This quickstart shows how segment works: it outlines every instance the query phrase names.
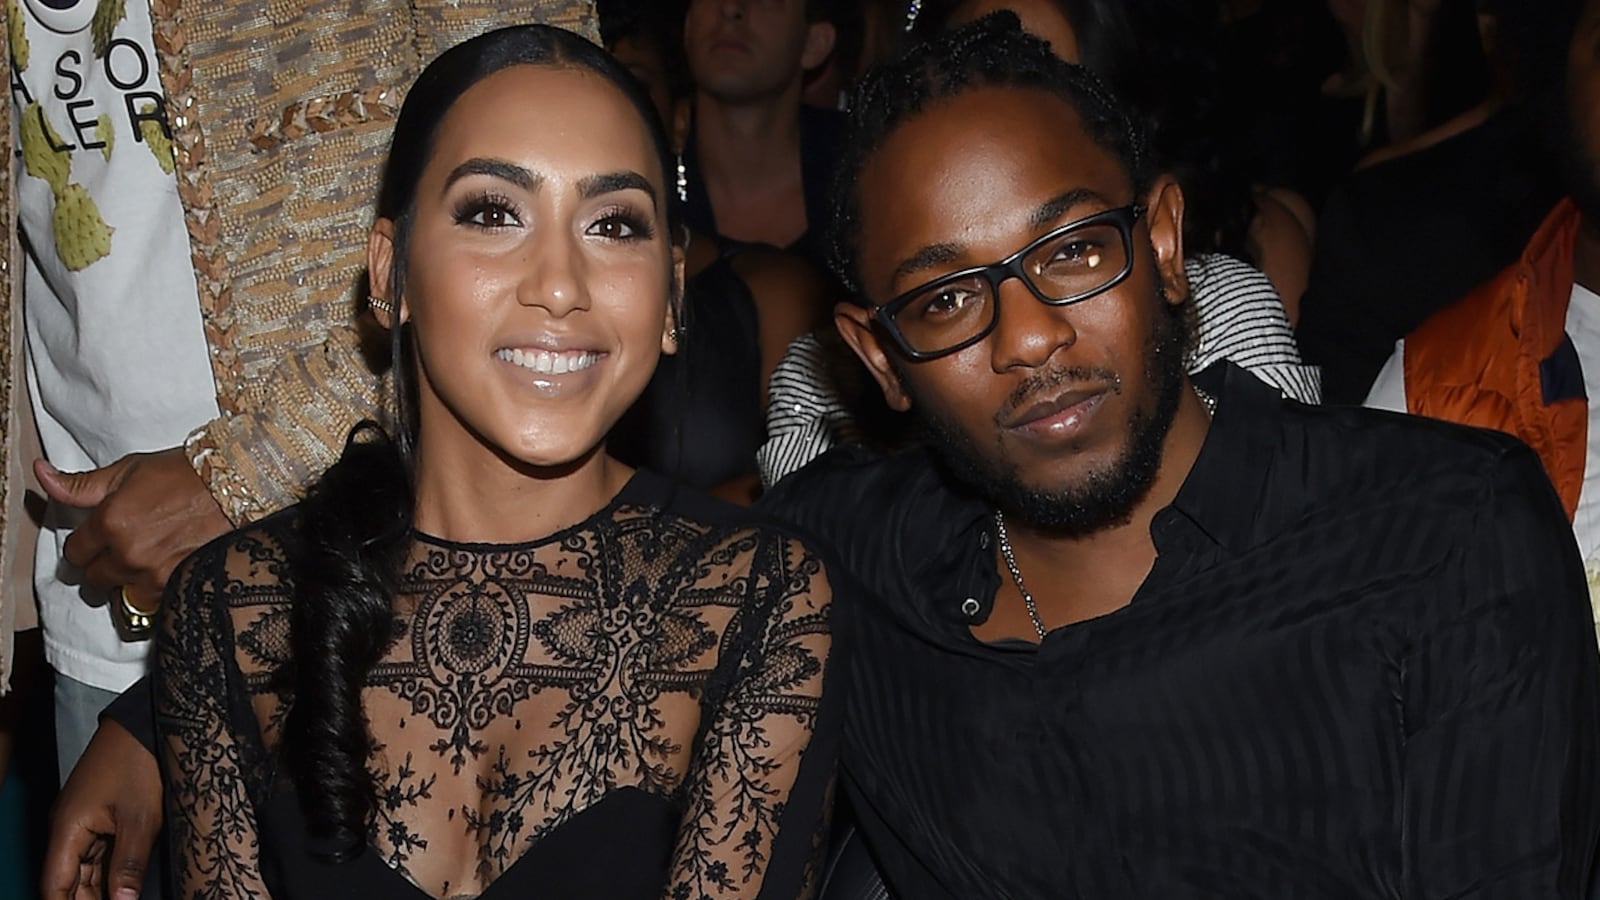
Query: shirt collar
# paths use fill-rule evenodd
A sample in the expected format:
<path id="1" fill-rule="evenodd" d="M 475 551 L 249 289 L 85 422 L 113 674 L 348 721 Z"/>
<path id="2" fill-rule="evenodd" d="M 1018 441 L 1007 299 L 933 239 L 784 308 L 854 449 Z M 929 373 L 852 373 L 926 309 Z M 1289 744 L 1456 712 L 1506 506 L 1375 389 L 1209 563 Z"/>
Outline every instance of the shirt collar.
<path id="1" fill-rule="evenodd" d="M 1268 508 L 1265 488 L 1273 456 L 1272 429 L 1263 427 L 1263 419 L 1272 419 L 1284 399 L 1279 392 L 1230 362 L 1221 361 L 1190 377 L 1196 387 L 1217 399 L 1217 408 L 1198 456 L 1168 510 L 1175 515 L 1157 517 L 1158 528 L 1162 519 L 1181 520 L 1210 542 L 1235 554 L 1248 548 L 1255 539 L 1260 513 Z M 1158 551 L 1164 550 L 1160 535 L 1156 535 Z"/>
<path id="2" fill-rule="evenodd" d="M 1272 430 L 1260 425 L 1283 401 L 1281 393 L 1225 360 L 1191 377 L 1196 385 L 1218 400 L 1216 412 L 1196 461 L 1171 505 L 1156 515 L 1152 537 L 1159 553 L 1170 553 L 1199 542 L 1235 554 L 1253 543 L 1273 452 Z M 995 560 L 993 506 L 950 480 L 927 449 L 919 448 L 902 455 L 901 462 L 919 461 L 910 468 L 919 474 L 900 488 L 908 502 L 902 526 L 915 531 L 935 522 L 939 537 L 915 548 L 901 548 L 900 563 L 925 595 L 939 597 L 939 608 L 921 613 L 966 626 L 983 622 L 989 615 L 1000 576 Z"/>

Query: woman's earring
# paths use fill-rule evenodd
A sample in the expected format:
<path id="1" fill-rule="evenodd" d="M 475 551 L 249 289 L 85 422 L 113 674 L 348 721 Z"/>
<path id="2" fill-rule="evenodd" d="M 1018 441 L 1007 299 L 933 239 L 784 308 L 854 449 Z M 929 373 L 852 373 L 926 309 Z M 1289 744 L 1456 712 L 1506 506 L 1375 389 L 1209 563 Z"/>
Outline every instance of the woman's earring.
<path id="1" fill-rule="evenodd" d="M 367 300 L 369 307 L 375 311 L 381 312 L 392 317 L 395 311 L 393 306 L 388 300 L 374 296 L 369 296 Z"/>
<path id="2" fill-rule="evenodd" d="M 680 151 L 676 157 L 676 187 L 679 201 L 686 204 L 688 200 L 688 183 L 685 160 Z"/>
<path id="3" fill-rule="evenodd" d="M 922 0 L 911 0 L 908 10 L 905 31 L 909 32 L 913 30 L 922 8 Z"/>

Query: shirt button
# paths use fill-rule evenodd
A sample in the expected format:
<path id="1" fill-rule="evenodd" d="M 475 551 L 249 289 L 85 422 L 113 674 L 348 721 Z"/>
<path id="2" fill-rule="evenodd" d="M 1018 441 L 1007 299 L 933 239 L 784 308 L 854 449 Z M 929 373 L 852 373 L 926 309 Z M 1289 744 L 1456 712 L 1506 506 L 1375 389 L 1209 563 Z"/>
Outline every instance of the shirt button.
<path id="1" fill-rule="evenodd" d="M 971 617 L 977 615 L 981 607 L 980 603 L 974 598 L 969 597 L 962 602 L 961 609 L 966 616 Z"/>

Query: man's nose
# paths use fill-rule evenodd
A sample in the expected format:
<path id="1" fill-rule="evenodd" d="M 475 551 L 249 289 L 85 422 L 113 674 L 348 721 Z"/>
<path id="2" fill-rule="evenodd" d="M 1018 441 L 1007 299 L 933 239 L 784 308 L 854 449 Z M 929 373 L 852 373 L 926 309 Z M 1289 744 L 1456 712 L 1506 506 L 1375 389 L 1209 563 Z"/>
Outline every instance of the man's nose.
<path id="1" fill-rule="evenodd" d="M 999 305 L 997 326 L 990 340 L 993 369 L 998 373 L 1019 366 L 1031 368 L 1042 366 L 1058 351 L 1075 343 L 1078 336 L 1066 308 L 1047 304 L 1036 296 L 1018 274 L 1005 275 L 995 289 L 995 302 Z"/>

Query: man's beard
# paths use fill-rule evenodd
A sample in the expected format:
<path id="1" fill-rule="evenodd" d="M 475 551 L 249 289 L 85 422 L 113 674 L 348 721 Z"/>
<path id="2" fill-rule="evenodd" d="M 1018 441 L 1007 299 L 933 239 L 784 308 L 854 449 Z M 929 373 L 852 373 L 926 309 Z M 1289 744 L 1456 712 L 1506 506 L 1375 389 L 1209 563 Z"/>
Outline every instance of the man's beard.
<path id="1" fill-rule="evenodd" d="M 1181 398 L 1188 336 L 1185 304 L 1170 304 L 1164 291 L 1158 290 L 1161 306 L 1145 345 L 1145 381 L 1153 398 L 1153 409 L 1136 408 L 1128 421 L 1128 434 L 1121 455 L 1108 466 L 1086 473 L 1074 486 L 1056 489 L 1027 486 L 1014 465 L 985 457 L 968 434 L 921 397 L 912 394 L 913 406 L 926 430 L 931 447 L 950 475 L 1011 517 L 1067 537 L 1085 537 L 1128 522 L 1135 507 L 1146 496 L 1160 468 L 1165 440 Z M 1038 375 L 1022 387 L 1027 393 L 1057 383 L 1098 379 L 1110 381 L 1119 394 L 1123 388 L 1117 374 L 1099 370 L 1060 369 Z"/>

